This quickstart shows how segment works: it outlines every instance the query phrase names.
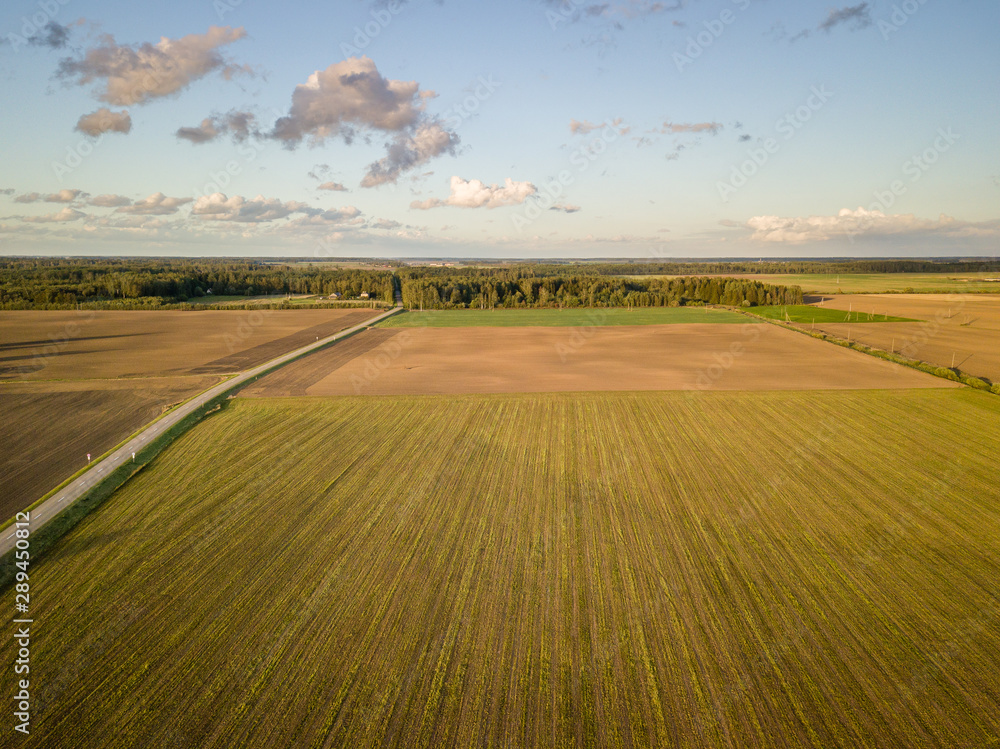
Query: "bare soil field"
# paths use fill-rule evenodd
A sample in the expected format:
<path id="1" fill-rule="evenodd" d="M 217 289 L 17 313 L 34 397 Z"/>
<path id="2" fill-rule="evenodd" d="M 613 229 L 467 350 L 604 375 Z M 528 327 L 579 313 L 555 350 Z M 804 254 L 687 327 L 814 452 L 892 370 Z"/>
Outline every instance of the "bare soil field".
<path id="1" fill-rule="evenodd" d="M 46 380 L 152 376 L 171 374 L 216 374 L 243 370 L 307 343 L 363 322 L 376 314 L 376 310 L 358 309 L 351 310 L 155 311 L 94 312 L 80 311 L 17 311 L 0 313 L 0 380 Z"/>
<path id="2" fill-rule="evenodd" d="M 87 465 L 86 454 L 91 453 L 96 458 L 161 413 L 163 409 L 215 384 L 221 378 L 204 376 L 132 380 L 10 384 L 0 387 L 0 412 L 4 423 L 0 435 L 0 472 L 5 478 L 5 486 L 0 498 L 0 518 L 5 519 L 32 503 L 66 478 Z"/>
<path id="3" fill-rule="evenodd" d="M 377 313 L 371 309 L 339 310 L 62 312 L 58 311 L 0 312 L 0 418 L 4 422 L 0 442 L 0 472 L 7 480 L 0 501 L 0 520 L 27 506 L 86 464 L 86 453 L 99 456 L 161 413 L 164 407 L 180 402 L 220 381 L 222 375 L 247 369 L 315 340 L 360 323 Z"/>
<path id="4" fill-rule="evenodd" d="M 595 328 L 583 332 L 568 328 L 504 328 L 410 329 L 376 342 L 370 330 L 356 337 L 355 345 L 377 344 L 357 358 L 345 357 L 338 344 L 270 374 L 242 395 L 269 397 L 289 395 L 426 394 L 589 391 L 883 389 L 952 387 L 953 383 L 773 326 L 749 323 L 745 325 L 683 325 Z"/>
<path id="5" fill-rule="evenodd" d="M 823 307 L 915 318 L 922 322 L 854 325 L 825 323 L 815 325 L 817 329 L 845 338 L 850 334 L 851 339 L 874 347 L 890 350 L 943 367 L 951 367 L 954 354 L 954 365 L 964 372 L 1000 382 L 1000 295 L 903 295 L 861 295 L 824 297 Z"/>

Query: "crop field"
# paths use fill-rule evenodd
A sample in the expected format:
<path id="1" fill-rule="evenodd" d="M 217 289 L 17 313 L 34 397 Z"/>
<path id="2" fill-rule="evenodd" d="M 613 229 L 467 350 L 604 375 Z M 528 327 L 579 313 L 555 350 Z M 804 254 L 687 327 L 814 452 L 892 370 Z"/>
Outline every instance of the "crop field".
<path id="1" fill-rule="evenodd" d="M 25 747 L 412 747 L 503 746 L 750 748 L 987 747 L 1000 741 L 1000 499 L 994 464 L 1000 445 L 1000 399 L 966 389 L 878 392 L 646 393 L 255 400 L 237 399 L 176 442 L 32 568 L 32 646 L 33 722 Z M 5 662 L 14 662 L 14 640 L 0 642 Z M 3 679 L 0 693 L 10 705 L 15 680 Z"/>
<path id="2" fill-rule="evenodd" d="M 64 312 L 40 311 L 0 313 L 0 417 L 6 427 L 0 433 L 0 473 L 8 478 L 0 503 L 0 522 L 27 506 L 86 464 L 86 455 L 99 456 L 169 407 L 219 382 L 225 374 L 249 368 L 302 345 L 368 319 L 371 310 L 318 310 L 314 311 L 237 312 L 221 311 Z"/>
<path id="3" fill-rule="evenodd" d="M 814 305 L 790 305 L 784 306 L 753 307 L 748 310 L 751 314 L 768 319 L 801 323 L 847 323 L 916 322 L 916 320 L 888 315 L 888 313 L 877 313 L 873 311 L 844 310 Z"/>
<path id="4" fill-rule="evenodd" d="M 833 274 L 727 274 L 728 277 L 748 278 L 769 284 L 796 285 L 801 287 L 804 293 L 842 294 L 918 293 L 1000 293 L 1000 276 L 995 273 L 985 274 L 899 273 Z M 676 276 L 660 276 L 664 278 L 671 278 Z M 647 276 L 634 276 L 640 279 Z"/>
<path id="5" fill-rule="evenodd" d="M 820 324 L 818 319 L 815 328 L 845 338 L 850 334 L 851 339 L 874 347 L 890 350 L 943 367 L 955 366 L 967 373 L 1000 382 L 1000 295 L 875 295 L 860 296 L 827 297 L 822 303 L 824 309 L 837 309 L 842 315 L 849 307 L 862 313 L 873 312 L 876 317 L 885 314 L 916 318 L 916 322 L 857 326 L 833 322 Z"/>
<path id="6" fill-rule="evenodd" d="M 35 380 L 88 379 L 189 374 L 225 374 L 259 364 L 299 346 L 357 324 L 377 313 L 371 310 L 159 311 L 94 312 L 88 311 L 20 311 L 0 313 L 0 380 Z"/>
<path id="7" fill-rule="evenodd" d="M 727 310 L 704 307 L 636 308 L 631 309 L 613 308 L 539 309 L 459 310 L 408 311 L 378 323 L 378 327 L 398 328 L 433 327 L 573 327 L 680 324 L 737 323 L 745 322 L 746 318 Z"/>
<path id="8" fill-rule="evenodd" d="M 88 452 L 95 458 L 113 447 L 124 438 L 161 414 L 164 408 L 218 382 L 216 377 L 147 379 L 137 386 L 136 381 L 87 381 L 78 383 L 10 384 L 0 387 L 0 413 L 4 418 L 4 427 L 0 435 L 0 469 L 5 477 L 4 491 L 0 498 L 0 519 L 5 520 L 43 495 L 77 470 L 86 466 Z"/>
<path id="9" fill-rule="evenodd" d="M 356 336 L 357 357 L 344 356 L 337 345 L 271 373 L 240 394 L 269 397 L 292 395 L 361 395 L 709 389 L 734 390 L 780 390 L 954 387 L 948 381 L 764 323 L 750 322 L 740 325 L 674 325 L 603 328 L 494 328 L 371 330 Z M 376 332 L 392 336 L 374 339 Z"/>

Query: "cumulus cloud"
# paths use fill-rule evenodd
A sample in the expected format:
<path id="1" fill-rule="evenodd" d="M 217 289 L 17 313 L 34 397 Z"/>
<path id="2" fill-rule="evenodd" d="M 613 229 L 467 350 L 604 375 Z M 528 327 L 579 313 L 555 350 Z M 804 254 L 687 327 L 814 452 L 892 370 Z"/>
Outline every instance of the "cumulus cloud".
<path id="1" fill-rule="evenodd" d="M 851 30 L 864 29 L 872 24 L 870 2 L 863 2 L 853 6 L 849 6 L 839 9 L 832 9 L 826 19 L 818 25 L 818 30 L 828 33 L 837 26 L 843 24 L 851 24 Z"/>
<path id="2" fill-rule="evenodd" d="M 175 134 L 179 139 L 183 139 L 195 144 L 200 144 L 212 141 L 220 136 L 228 134 L 237 142 L 243 142 L 252 136 L 257 136 L 261 134 L 257 127 L 255 115 L 245 111 L 233 110 L 228 113 L 203 119 L 199 126 L 193 127 L 180 127 Z"/>
<path id="3" fill-rule="evenodd" d="M 61 189 L 57 193 L 49 194 L 44 198 L 45 202 L 60 203 L 70 203 L 83 193 L 80 189 Z"/>
<path id="4" fill-rule="evenodd" d="M 101 107 L 94 112 L 81 116 L 76 125 L 75 129 L 87 135 L 96 137 L 106 132 L 116 132 L 126 134 L 130 132 L 132 126 L 132 122 L 129 112 L 126 110 L 115 112 L 105 107 Z"/>
<path id="5" fill-rule="evenodd" d="M 122 213 L 136 215 L 168 215 L 176 213 L 182 205 L 191 202 L 192 198 L 180 198 L 168 197 L 161 192 L 157 192 L 140 201 L 130 205 L 122 205 L 116 209 L 116 213 Z"/>
<path id="6" fill-rule="evenodd" d="M 22 194 L 15 197 L 13 202 L 22 203 L 48 202 L 51 203 L 70 203 L 82 195 L 87 196 L 78 189 L 63 189 L 57 192 L 45 195 L 35 192 Z"/>
<path id="7" fill-rule="evenodd" d="M 316 189 L 320 190 L 335 191 L 349 191 L 342 183 L 335 182 L 329 181 L 331 182 L 325 182 L 319 185 Z"/>
<path id="8" fill-rule="evenodd" d="M 87 214 L 72 208 L 67 207 L 56 213 L 39 216 L 25 216 L 19 217 L 22 221 L 32 223 L 59 223 L 70 222 L 85 218 Z"/>
<path id="9" fill-rule="evenodd" d="M 386 230 L 394 230 L 404 226 L 400 222 L 389 219 L 380 218 L 373 221 L 369 222 L 368 226 L 373 229 Z"/>
<path id="10" fill-rule="evenodd" d="M 137 105 L 181 91 L 193 82 L 214 71 L 220 71 L 227 79 L 238 73 L 251 73 L 248 68 L 227 62 L 219 49 L 246 37 L 244 28 L 213 26 L 205 34 L 191 34 L 174 40 L 163 36 L 157 44 L 119 45 L 111 35 L 104 35 L 98 45 L 84 51 L 82 56 L 65 58 L 59 62 L 58 76 L 80 86 L 98 82 L 98 99 L 117 106 Z"/>
<path id="11" fill-rule="evenodd" d="M 668 121 L 664 123 L 662 132 L 669 134 L 690 133 L 709 133 L 716 136 L 723 127 L 722 123 L 712 122 L 690 123 L 672 123 Z"/>
<path id="12" fill-rule="evenodd" d="M 567 213 L 574 213 L 580 211 L 581 207 L 577 205 L 561 203 L 558 203 L 551 206 L 549 210 Z"/>
<path id="13" fill-rule="evenodd" d="M 1000 236 L 1000 222 L 987 222 L 979 223 L 963 222 L 943 214 L 936 220 L 918 218 L 912 214 L 887 214 L 878 210 L 871 210 L 860 207 L 856 210 L 843 209 L 835 216 L 783 217 L 773 216 L 756 216 L 746 221 L 745 228 L 752 231 L 751 239 L 762 242 L 787 243 L 817 242 L 838 238 L 864 236 L 881 236 L 915 234 L 936 234 L 950 236 Z"/>
<path id="14" fill-rule="evenodd" d="M 530 182 L 516 182 L 508 177 L 502 186 L 496 184 L 488 185 L 479 180 L 466 180 L 454 175 L 451 179 L 451 195 L 445 200 L 434 198 L 424 201 L 413 201 L 410 208 L 424 210 L 445 206 L 472 208 L 486 207 L 490 209 L 522 203 L 537 192 L 537 188 Z"/>
<path id="15" fill-rule="evenodd" d="M 396 182 L 402 173 L 426 163 L 433 158 L 444 153 L 454 154 L 459 140 L 456 134 L 446 129 L 435 121 L 427 121 L 419 125 L 412 134 L 408 132 L 401 133 L 391 142 L 387 144 L 387 156 L 369 165 L 367 173 L 361 183 L 362 187 L 373 187 L 383 184 Z"/>
<path id="16" fill-rule="evenodd" d="M 356 127 L 388 131 L 400 131 L 418 124 L 424 101 L 432 93 L 420 91 L 418 83 L 389 79 L 382 76 L 371 59 L 364 56 L 349 58 L 310 75 L 306 83 L 296 86 L 288 114 L 276 121 L 271 136 L 293 149 L 306 137 L 315 145 L 322 144 L 326 139 L 339 135 L 349 142 L 353 139 Z"/>
<path id="17" fill-rule="evenodd" d="M 132 204 L 132 200 L 124 196 L 112 194 L 103 194 L 91 198 L 88 202 L 91 206 L 102 207 L 115 207 L 128 206 Z"/>
<path id="18" fill-rule="evenodd" d="M 285 218 L 296 212 L 323 214 L 317 209 L 310 209 L 308 205 L 297 201 L 283 202 L 275 198 L 266 198 L 260 195 L 248 200 L 242 196 L 236 195 L 229 197 L 222 193 L 198 197 L 194 204 L 191 213 L 205 220 L 222 221 L 229 221 L 241 223 L 263 223 Z"/>

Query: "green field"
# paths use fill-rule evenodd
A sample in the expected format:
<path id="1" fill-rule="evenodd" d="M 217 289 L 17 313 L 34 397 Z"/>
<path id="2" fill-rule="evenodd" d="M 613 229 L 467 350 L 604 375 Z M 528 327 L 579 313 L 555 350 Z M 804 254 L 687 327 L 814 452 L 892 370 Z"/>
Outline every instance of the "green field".
<path id="1" fill-rule="evenodd" d="M 33 730 L 17 747 L 339 747 L 560 746 L 583 747 L 988 747 L 1000 741 L 1000 506 L 995 458 L 1000 448 L 1000 399 L 970 390 L 932 391 L 594 394 L 256 400 L 236 400 L 177 441 L 31 569 Z M 15 662 L 13 638 L 0 644 L 4 664 Z M 0 688 L 10 711 L 14 674 Z"/>
<path id="2" fill-rule="evenodd" d="M 872 314 L 865 312 L 851 312 L 822 307 L 806 305 L 790 305 L 778 307 L 754 307 L 747 310 L 752 314 L 766 319 L 788 321 L 798 323 L 848 323 L 893 322 L 918 322 L 912 319 L 887 315 Z"/>
<path id="3" fill-rule="evenodd" d="M 382 327 L 562 327 L 613 326 L 700 323 L 746 323 L 746 318 L 730 311 L 705 307 L 624 308 L 529 309 L 405 311 L 377 324 Z"/>
<path id="4" fill-rule="evenodd" d="M 765 284 L 799 285 L 805 294 L 818 293 L 826 294 L 887 293 L 901 292 L 914 293 L 970 293 L 991 292 L 1000 293 L 1000 282 L 984 280 L 988 278 L 999 278 L 998 274 L 980 275 L 974 274 L 893 273 L 853 274 L 835 274 L 733 274 L 734 276 L 757 280 Z M 629 278 L 648 278 L 649 276 L 636 275 Z M 677 277 L 665 275 L 661 278 Z"/>

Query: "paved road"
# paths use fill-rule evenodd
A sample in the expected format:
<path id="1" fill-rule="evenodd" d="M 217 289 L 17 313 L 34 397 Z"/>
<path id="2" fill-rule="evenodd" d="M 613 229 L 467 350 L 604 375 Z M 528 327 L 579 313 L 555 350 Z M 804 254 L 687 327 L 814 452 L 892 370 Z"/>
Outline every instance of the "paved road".
<path id="1" fill-rule="evenodd" d="M 311 351 L 357 332 L 401 310 L 401 302 L 397 299 L 396 307 L 361 324 L 307 345 L 240 374 L 196 396 L 162 418 L 148 425 L 143 431 L 85 472 L 33 510 L 30 515 L 30 531 L 35 532 L 64 509 L 82 496 L 91 488 L 122 465 L 132 460 L 132 454 L 136 453 L 207 402 L 270 369 Z M 11 526 L 4 530 L 4 536 L 0 541 L 0 555 L 5 554 L 15 546 L 15 528 Z"/>

